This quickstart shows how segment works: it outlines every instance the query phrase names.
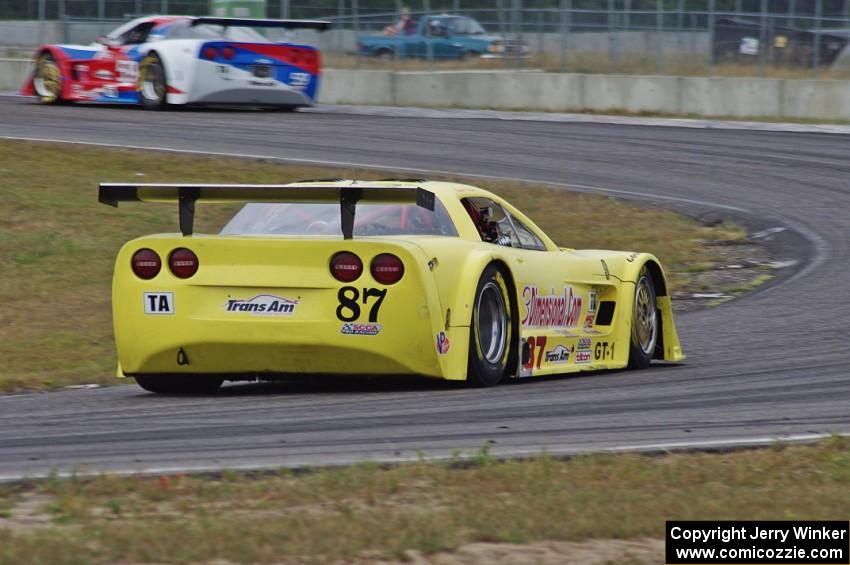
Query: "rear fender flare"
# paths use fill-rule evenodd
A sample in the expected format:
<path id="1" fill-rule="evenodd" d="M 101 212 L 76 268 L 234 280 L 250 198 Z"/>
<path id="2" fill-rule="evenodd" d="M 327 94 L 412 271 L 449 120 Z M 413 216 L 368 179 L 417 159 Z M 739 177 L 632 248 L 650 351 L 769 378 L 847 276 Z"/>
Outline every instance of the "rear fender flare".
<path id="1" fill-rule="evenodd" d="M 456 336 L 463 335 L 468 336 L 468 330 L 472 322 L 473 303 L 480 278 L 485 269 L 491 264 L 496 264 L 505 277 L 511 296 L 511 319 L 513 328 L 512 335 L 511 352 L 508 362 L 510 367 L 518 367 L 520 331 L 519 332 L 518 299 L 515 278 L 507 262 L 496 254 L 487 252 L 477 252 L 469 255 L 456 280 L 453 295 L 448 302 L 448 307 L 451 313 L 449 325 L 453 328 L 458 328 L 463 330 L 451 332 Z M 457 349 L 456 353 L 465 363 L 468 356 L 469 338 L 453 345 Z"/>
<path id="2" fill-rule="evenodd" d="M 642 270 L 646 266 L 652 278 L 656 293 L 657 311 L 661 318 L 661 331 L 655 353 L 654 358 L 669 361 L 681 361 L 684 357 L 674 321 L 668 281 L 660 262 L 655 256 L 647 253 L 642 253 L 635 255 L 629 255 L 635 259 L 625 261 L 622 273 L 623 288 L 628 290 L 628 296 L 625 292 L 621 295 L 624 305 L 629 305 L 625 310 L 626 315 L 624 327 L 630 330 L 632 322 L 633 309 L 631 305 L 634 288 Z M 630 334 L 625 332 L 624 338 L 629 338 Z"/>

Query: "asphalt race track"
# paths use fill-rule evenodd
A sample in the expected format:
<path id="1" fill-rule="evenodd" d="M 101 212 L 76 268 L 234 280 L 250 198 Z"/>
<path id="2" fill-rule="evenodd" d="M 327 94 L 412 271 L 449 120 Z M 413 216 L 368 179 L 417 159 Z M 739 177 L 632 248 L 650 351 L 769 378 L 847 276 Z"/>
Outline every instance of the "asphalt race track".
<path id="1" fill-rule="evenodd" d="M 0 98 L 0 135 L 265 156 L 521 178 L 614 190 L 696 212 L 734 216 L 754 230 L 786 228 L 772 240 L 784 259 L 797 261 L 771 286 L 723 306 L 679 315 L 678 327 L 688 359 L 682 366 L 659 366 L 643 372 L 614 372 L 578 377 L 521 382 L 483 391 L 418 382 L 245 384 L 226 387 L 219 395 L 184 397 L 155 396 L 133 386 L 0 396 L 0 479 L 68 470 L 150 471 L 344 463 L 368 458 L 388 461 L 450 454 L 455 447 L 472 451 L 487 443 L 495 454 L 569 453 L 589 450 L 744 444 L 850 431 L 850 355 L 847 351 L 850 284 L 848 233 L 850 226 L 850 137 L 841 135 L 502 120 L 357 115 L 343 111 L 285 114 L 236 111 L 185 111 L 154 113 L 133 109 L 85 107 L 42 107 L 21 98 Z"/>

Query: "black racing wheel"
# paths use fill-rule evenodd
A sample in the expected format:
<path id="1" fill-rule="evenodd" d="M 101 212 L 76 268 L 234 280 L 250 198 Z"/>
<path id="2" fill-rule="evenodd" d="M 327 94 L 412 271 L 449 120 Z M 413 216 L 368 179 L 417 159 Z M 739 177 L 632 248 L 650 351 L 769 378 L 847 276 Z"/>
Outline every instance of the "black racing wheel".
<path id="1" fill-rule="evenodd" d="M 42 104 L 57 104 L 62 102 L 62 81 L 60 69 L 52 54 L 48 52 L 43 52 L 37 57 L 35 71 L 33 77 L 33 87 Z"/>
<path id="2" fill-rule="evenodd" d="M 658 339 L 659 325 L 659 319 L 656 302 L 656 295 L 653 280 L 648 269 L 645 265 L 641 270 L 635 286 L 631 332 L 629 362 L 628 367 L 634 369 L 642 369 L 648 367 L 653 357 Z"/>
<path id="3" fill-rule="evenodd" d="M 167 104 L 167 91 L 168 87 L 167 78 L 164 65 L 157 53 L 151 51 L 142 61 L 139 66 L 138 88 L 141 105 L 146 109 L 160 110 L 165 108 Z"/>
<path id="4" fill-rule="evenodd" d="M 493 264 L 484 270 L 477 287 L 473 303 L 472 321 L 470 327 L 470 340 L 467 382 L 474 386 L 493 386 L 501 382 L 506 375 L 512 335 L 511 306 L 509 290 L 503 274 Z"/>

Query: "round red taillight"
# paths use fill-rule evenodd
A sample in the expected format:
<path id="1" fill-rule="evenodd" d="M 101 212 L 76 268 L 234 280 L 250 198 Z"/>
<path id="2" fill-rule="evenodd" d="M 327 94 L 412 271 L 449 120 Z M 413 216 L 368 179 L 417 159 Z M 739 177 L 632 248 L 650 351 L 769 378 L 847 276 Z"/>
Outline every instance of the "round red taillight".
<path id="1" fill-rule="evenodd" d="M 194 252 L 186 248 L 178 248 L 171 252 L 169 256 L 169 268 L 174 275 L 180 278 L 188 278 L 192 276 L 197 272 L 199 264 L 198 259 Z"/>
<path id="2" fill-rule="evenodd" d="M 373 277 L 378 283 L 389 285 L 398 282 L 402 277 L 404 273 L 404 266 L 402 262 L 399 258 L 391 254 L 386 253 L 380 254 L 373 258 L 370 266 L 370 270 Z"/>
<path id="3" fill-rule="evenodd" d="M 161 271 L 161 260 L 157 253 L 150 249 L 145 248 L 139 250 L 134 253 L 131 260 L 132 271 L 140 278 L 147 280 L 154 278 Z"/>
<path id="4" fill-rule="evenodd" d="M 211 46 L 203 48 L 202 55 L 205 59 L 214 60 L 218 57 L 218 52 L 216 48 Z"/>
<path id="5" fill-rule="evenodd" d="M 330 263 L 330 269 L 333 276 L 338 280 L 346 283 L 355 281 L 362 274 L 363 268 L 362 262 L 358 256 L 350 252 L 339 252 L 332 257 Z"/>
<path id="6" fill-rule="evenodd" d="M 222 57 L 227 60 L 232 60 L 235 55 L 235 51 L 232 47 L 228 46 L 225 46 L 222 50 Z"/>

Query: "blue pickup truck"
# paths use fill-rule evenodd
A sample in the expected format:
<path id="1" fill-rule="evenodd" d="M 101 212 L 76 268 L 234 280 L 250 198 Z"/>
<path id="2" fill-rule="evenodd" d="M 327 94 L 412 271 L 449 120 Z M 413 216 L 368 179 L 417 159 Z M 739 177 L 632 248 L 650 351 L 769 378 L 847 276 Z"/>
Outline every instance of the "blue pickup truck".
<path id="1" fill-rule="evenodd" d="M 488 34 L 477 21 L 469 17 L 443 14 L 422 16 L 415 29 L 393 35 L 372 35 L 358 37 L 358 51 L 360 55 L 387 58 L 420 58 L 449 59 L 523 57 L 528 55 L 528 46 L 526 42 L 518 40 L 510 40 Z"/>

